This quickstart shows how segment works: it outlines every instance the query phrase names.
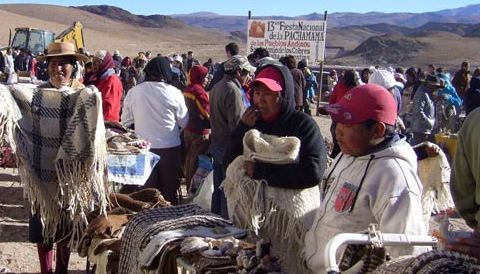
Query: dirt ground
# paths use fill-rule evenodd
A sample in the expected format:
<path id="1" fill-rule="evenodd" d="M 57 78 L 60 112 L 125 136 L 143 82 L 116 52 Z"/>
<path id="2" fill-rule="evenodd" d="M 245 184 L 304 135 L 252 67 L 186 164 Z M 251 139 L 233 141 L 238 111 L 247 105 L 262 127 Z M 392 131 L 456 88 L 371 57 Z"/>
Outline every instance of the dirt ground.
<path id="1" fill-rule="evenodd" d="M 28 202 L 23 199 L 23 191 L 19 181 L 19 177 L 15 169 L 6 169 L 0 168 L 0 273 L 39 273 L 40 269 L 35 244 L 28 242 L 28 229 L 29 207 Z M 72 253 L 69 266 L 70 273 L 85 273 L 86 262 L 85 258 L 80 258 L 76 253 Z"/>

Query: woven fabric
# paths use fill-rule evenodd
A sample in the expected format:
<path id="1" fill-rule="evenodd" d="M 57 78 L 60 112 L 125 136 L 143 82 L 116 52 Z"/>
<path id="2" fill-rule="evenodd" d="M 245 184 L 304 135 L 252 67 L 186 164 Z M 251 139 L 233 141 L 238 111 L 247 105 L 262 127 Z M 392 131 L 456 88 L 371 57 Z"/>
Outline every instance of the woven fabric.
<path id="1" fill-rule="evenodd" d="M 394 273 L 397 274 L 432 274 L 455 273 L 480 273 L 480 264 L 479 260 L 469 256 L 455 252 L 449 251 L 431 251 L 422 254 L 416 257 L 401 257 L 386 263 L 377 268 L 373 273 L 380 274 Z"/>
<path id="2" fill-rule="evenodd" d="M 40 214 L 44 228 L 43 233 L 45 239 L 54 239 L 56 232 L 73 225 L 73 240 L 79 239 L 80 232 L 87 224 L 85 213 L 91 211 L 95 201 L 103 213 L 106 207 L 106 189 L 104 182 L 106 159 L 106 146 L 100 94 L 93 86 L 76 90 L 66 87 L 56 89 L 43 86 L 36 88 L 20 85 L 5 86 L 0 84 L 0 135 L 0 139 L 5 139 L 11 143 L 17 155 L 19 172 L 24 187 L 24 191 L 31 204 L 33 212 Z"/>
<path id="3" fill-rule="evenodd" d="M 189 229 L 198 226 L 210 227 L 231 225 L 231 222 L 220 217 L 203 209 L 198 206 L 189 204 L 180 206 L 159 208 L 144 211 L 137 214 L 129 221 L 126 227 L 122 238 L 121 251 L 121 255 L 119 265 L 119 269 L 120 273 L 137 273 L 142 272 L 137 260 L 140 253 L 154 236 L 163 231 L 182 229 Z"/>

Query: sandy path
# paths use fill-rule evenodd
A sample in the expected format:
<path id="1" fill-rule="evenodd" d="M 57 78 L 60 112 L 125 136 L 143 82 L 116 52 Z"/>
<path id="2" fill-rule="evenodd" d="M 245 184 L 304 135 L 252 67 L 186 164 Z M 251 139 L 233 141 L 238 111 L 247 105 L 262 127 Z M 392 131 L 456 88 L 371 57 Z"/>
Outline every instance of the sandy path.
<path id="1" fill-rule="evenodd" d="M 23 191 L 19 182 L 19 178 L 14 169 L 6 169 L 0 168 L 0 273 L 40 273 L 38 258 L 35 246 L 33 243 L 28 242 L 28 227 L 29 205 L 23 198 Z M 79 257 L 76 253 L 72 253 L 69 266 L 69 273 L 84 273 L 86 264 L 86 260 Z"/>

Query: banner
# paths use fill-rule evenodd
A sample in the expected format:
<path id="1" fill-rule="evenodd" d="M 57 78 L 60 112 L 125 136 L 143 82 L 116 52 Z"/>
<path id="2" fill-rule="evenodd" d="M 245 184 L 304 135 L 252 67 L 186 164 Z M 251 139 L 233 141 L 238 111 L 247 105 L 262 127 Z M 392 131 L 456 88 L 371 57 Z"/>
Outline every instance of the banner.
<path id="1" fill-rule="evenodd" d="M 258 47 L 266 48 L 269 52 L 271 57 L 277 59 L 287 55 L 293 55 L 298 60 L 307 59 L 311 62 L 319 62 L 324 60 L 326 28 L 326 21 L 292 20 L 262 20 L 250 19 L 248 23 L 247 52 L 251 53 Z"/>

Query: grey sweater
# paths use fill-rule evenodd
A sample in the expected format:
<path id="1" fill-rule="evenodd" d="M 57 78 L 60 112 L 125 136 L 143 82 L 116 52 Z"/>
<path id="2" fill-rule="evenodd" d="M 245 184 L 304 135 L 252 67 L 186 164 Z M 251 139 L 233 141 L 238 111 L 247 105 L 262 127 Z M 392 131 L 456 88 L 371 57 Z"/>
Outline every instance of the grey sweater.
<path id="1" fill-rule="evenodd" d="M 421 85 L 416 92 L 413 99 L 413 105 L 411 111 L 412 114 L 411 119 L 411 131 L 414 133 L 419 133 L 430 134 L 433 128 L 435 120 L 435 116 L 434 103 L 427 87 Z"/>
<path id="2" fill-rule="evenodd" d="M 225 74 L 221 81 L 216 84 L 209 93 L 210 99 L 210 112 L 211 134 L 212 142 L 216 144 L 229 144 L 231 140 L 231 135 L 241 118 L 241 116 L 245 110 L 242 98 L 243 96 L 239 81 L 232 76 L 227 74 Z"/>

